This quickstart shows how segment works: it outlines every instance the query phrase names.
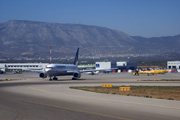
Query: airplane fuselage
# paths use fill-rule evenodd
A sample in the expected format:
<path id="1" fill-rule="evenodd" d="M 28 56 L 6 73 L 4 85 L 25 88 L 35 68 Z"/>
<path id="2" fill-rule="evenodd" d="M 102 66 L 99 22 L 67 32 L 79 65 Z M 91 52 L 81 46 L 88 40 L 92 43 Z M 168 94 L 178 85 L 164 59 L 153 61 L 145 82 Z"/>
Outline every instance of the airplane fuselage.
<path id="1" fill-rule="evenodd" d="M 48 64 L 45 70 L 48 76 L 59 76 L 72 75 L 76 72 L 78 72 L 78 67 L 76 65 L 70 64 L 50 64 L 49 66 Z"/>

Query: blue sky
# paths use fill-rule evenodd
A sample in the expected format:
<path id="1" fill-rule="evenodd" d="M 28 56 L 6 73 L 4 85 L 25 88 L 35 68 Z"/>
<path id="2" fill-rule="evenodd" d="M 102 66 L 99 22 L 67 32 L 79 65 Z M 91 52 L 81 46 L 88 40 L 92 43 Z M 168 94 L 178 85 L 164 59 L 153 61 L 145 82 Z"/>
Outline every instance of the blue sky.
<path id="1" fill-rule="evenodd" d="M 180 34 L 180 0 L 0 0 L 0 23 L 6 22 L 9 20 L 22 20 L 41 21 L 45 22 L 66 23 L 71 23 L 80 24 L 101 26 L 122 31 L 130 35 L 136 36 L 153 37 L 166 36 L 170 36 Z"/>

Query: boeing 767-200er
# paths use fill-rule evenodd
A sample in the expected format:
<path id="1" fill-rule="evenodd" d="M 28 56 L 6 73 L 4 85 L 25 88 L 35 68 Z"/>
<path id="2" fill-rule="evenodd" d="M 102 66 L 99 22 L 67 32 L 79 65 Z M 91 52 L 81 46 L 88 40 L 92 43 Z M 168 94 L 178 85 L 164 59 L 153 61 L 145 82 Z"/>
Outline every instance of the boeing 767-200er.
<path id="1" fill-rule="evenodd" d="M 114 70 L 112 69 L 102 69 L 94 70 L 96 69 L 92 70 L 79 70 L 78 65 L 77 67 L 78 63 L 78 59 L 79 49 L 78 47 L 77 50 L 73 64 L 51 64 L 47 65 L 45 69 L 43 70 L 35 70 L 25 69 L 27 70 L 23 69 L 26 71 L 33 71 L 41 73 L 38 75 L 42 78 L 46 78 L 48 76 L 51 78 L 49 79 L 50 81 L 54 80 L 58 80 L 57 76 L 64 76 L 71 75 L 73 76 L 72 80 L 75 80 L 81 77 L 81 73 L 86 72 L 92 72 L 92 73 L 97 71 L 108 70 Z M 53 80 L 52 78 L 53 76 Z"/>

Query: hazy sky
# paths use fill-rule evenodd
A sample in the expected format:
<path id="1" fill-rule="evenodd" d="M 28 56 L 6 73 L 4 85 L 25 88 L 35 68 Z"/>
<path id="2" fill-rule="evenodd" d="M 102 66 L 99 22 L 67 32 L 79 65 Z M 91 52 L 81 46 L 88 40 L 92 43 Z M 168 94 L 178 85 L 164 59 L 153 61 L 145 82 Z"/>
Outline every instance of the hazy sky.
<path id="1" fill-rule="evenodd" d="M 137 36 L 151 37 L 162 36 L 168 36 L 180 34 L 180 0 L 0 0 L 0 23 L 6 22 L 9 20 L 22 20 L 41 21 L 45 22 L 66 23 L 72 23 L 79 24 L 94 25 L 106 27 L 122 31 L 130 35 Z"/>

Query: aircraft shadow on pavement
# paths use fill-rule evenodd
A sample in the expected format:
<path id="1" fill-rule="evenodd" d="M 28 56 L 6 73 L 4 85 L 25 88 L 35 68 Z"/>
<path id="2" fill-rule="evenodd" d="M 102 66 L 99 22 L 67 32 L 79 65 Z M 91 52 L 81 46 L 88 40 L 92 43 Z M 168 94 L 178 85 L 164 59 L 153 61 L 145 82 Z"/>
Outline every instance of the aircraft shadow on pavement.
<path id="1" fill-rule="evenodd" d="M 72 79 L 58 79 L 58 80 L 53 80 L 53 81 L 83 81 L 88 79 L 76 79 L 76 80 L 72 80 Z M 89 80 L 89 79 L 88 80 Z"/>

